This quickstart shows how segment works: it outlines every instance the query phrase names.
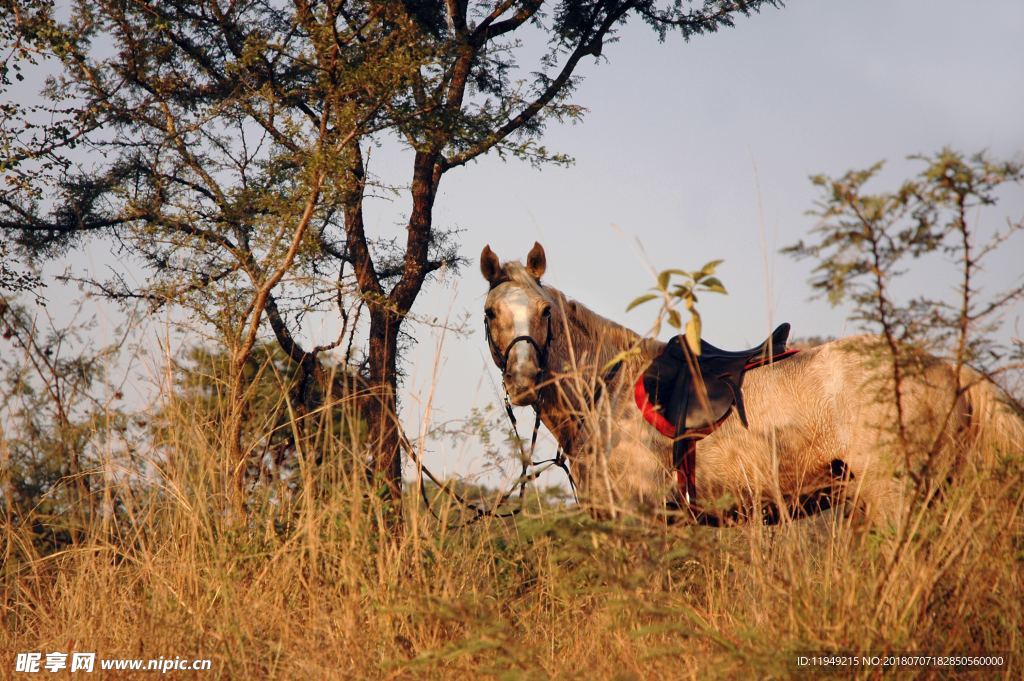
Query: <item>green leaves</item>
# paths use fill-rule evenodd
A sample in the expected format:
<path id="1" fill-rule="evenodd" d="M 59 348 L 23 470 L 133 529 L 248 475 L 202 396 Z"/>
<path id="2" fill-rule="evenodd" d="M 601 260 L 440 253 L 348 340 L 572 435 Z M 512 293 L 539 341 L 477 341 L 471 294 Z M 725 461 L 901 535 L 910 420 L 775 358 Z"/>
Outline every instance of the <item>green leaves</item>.
<path id="1" fill-rule="evenodd" d="M 700 355 L 701 321 L 699 315 L 696 311 L 693 311 L 689 320 L 687 321 L 685 334 L 688 343 L 691 349 L 696 355 Z"/>
<path id="2" fill-rule="evenodd" d="M 702 282 L 702 286 L 706 287 L 708 291 L 717 293 L 726 294 L 727 292 L 724 286 L 717 277 L 709 277 Z"/>
<path id="3" fill-rule="evenodd" d="M 697 293 L 713 293 L 726 294 L 727 290 L 719 278 L 714 275 L 717 268 L 724 260 L 718 259 L 705 263 L 699 270 L 691 271 L 674 268 L 663 270 L 657 273 L 655 286 L 651 288 L 652 293 L 646 293 L 634 299 L 627 307 L 626 312 L 653 300 L 661 300 L 661 305 L 653 333 L 659 333 L 662 321 L 667 321 L 671 327 L 683 332 L 692 351 L 699 355 L 702 326 L 701 319 L 696 307 L 698 300 Z M 678 308 L 681 304 L 690 314 L 684 325 L 682 316 Z"/>
<path id="4" fill-rule="evenodd" d="M 659 297 L 657 294 L 651 293 L 642 295 L 635 299 L 627 306 L 626 310 L 627 312 L 642 304 L 650 301 L 655 299 Z"/>

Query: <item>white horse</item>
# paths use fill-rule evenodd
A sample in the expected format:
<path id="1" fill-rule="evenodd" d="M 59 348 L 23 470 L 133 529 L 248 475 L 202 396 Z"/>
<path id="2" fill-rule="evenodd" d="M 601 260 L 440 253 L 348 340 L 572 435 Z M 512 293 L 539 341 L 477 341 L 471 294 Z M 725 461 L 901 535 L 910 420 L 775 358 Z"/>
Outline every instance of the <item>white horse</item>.
<path id="1" fill-rule="evenodd" d="M 950 479 L 961 466 L 979 462 L 997 452 L 1024 452 L 1024 422 L 1001 401 L 998 388 L 975 372 L 916 352 L 898 387 L 901 418 L 897 419 L 895 388 L 878 339 L 853 336 L 805 350 L 782 362 L 749 371 L 742 382 L 748 428 L 733 414 L 697 445 L 696 478 L 702 512 L 696 516 L 714 524 L 762 514 L 767 508 L 797 516 L 840 498 L 848 507 L 860 509 L 873 521 L 893 521 L 908 488 L 901 471 L 924 471 Z M 481 254 L 480 269 L 490 288 L 485 304 L 485 328 L 490 349 L 513 405 L 533 405 L 568 456 L 584 505 L 595 514 L 662 513 L 678 496 L 671 441 L 646 422 L 634 401 L 633 386 L 647 365 L 665 346 L 602 317 L 542 281 L 547 257 L 538 242 L 525 261 L 501 263 L 488 245 Z M 617 366 L 613 359 L 632 349 Z"/>

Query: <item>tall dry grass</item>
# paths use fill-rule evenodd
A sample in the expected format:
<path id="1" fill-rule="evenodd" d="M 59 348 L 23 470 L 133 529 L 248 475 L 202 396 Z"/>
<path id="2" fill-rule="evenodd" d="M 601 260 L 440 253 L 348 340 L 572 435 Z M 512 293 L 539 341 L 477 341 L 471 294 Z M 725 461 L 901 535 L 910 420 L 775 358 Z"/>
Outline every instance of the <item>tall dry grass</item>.
<path id="1" fill-rule="evenodd" d="M 134 454 L 135 475 L 94 476 L 98 510 L 75 544 L 50 555 L 37 554 L 21 526 L 5 524 L 0 676 L 12 675 L 15 651 L 91 651 L 108 658 L 211 658 L 214 668 L 195 677 L 232 679 L 437 678 L 589 678 L 600 679 L 784 677 L 803 674 L 795 665 L 797 655 L 829 652 L 1006 655 L 1009 664 L 984 675 L 1020 679 L 1024 654 L 1024 461 L 1004 457 L 994 469 L 970 472 L 928 506 L 910 510 L 908 541 L 838 513 L 770 528 L 756 526 L 728 529 L 668 527 L 637 519 L 600 523 L 570 508 L 537 503 L 528 515 L 450 529 L 425 511 L 413 489 L 405 499 L 406 531 L 397 537 L 388 531 L 383 507 L 352 460 L 360 450 L 359 429 L 324 418 L 310 447 L 325 455 L 322 466 L 300 463 L 294 490 L 270 483 L 253 492 L 246 521 L 238 521 L 224 495 L 217 410 L 173 397 L 162 407 L 163 439 Z M 945 676 L 932 669 L 901 672 L 901 676 Z M 459 515 L 440 499 L 443 520 Z M 869 678 L 879 671 L 862 669 L 846 673 Z"/>

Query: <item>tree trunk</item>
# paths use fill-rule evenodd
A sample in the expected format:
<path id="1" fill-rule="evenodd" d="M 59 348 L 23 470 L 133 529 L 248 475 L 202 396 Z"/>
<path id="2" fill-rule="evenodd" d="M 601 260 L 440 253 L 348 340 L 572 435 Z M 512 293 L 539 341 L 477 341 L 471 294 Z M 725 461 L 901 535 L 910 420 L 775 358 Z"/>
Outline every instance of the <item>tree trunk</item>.
<path id="1" fill-rule="evenodd" d="M 370 316 L 369 349 L 369 378 L 364 412 L 368 425 L 367 445 L 372 461 L 373 482 L 375 486 L 383 486 L 382 490 L 396 511 L 400 508 L 402 477 L 399 428 L 397 421 L 397 348 L 401 317 L 393 311 L 375 305 Z"/>
<path id="2" fill-rule="evenodd" d="M 345 200 L 345 223 L 347 248 L 358 284 L 370 315 L 368 359 L 369 378 L 362 412 L 368 426 L 367 449 L 372 462 L 370 468 L 374 484 L 390 504 L 389 524 L 400 527 L 402 472 L 400 448 L 401 432 L 397 414 L 397 358 L 400 327 L 421 289 L 427 275 L 441 265 L 429 261 L 432 226 L 431 213 L 441 172 L 437 152 L 416 152 L 411 190 L 413 204 L 407 228 L 407 238 L 401 277 L 390 292 L 384 291 L 369 250 L 364 229 L 362 206 L 364 173 L 361 151 L 356 143 L 349 148 L 350 192 Z"/>

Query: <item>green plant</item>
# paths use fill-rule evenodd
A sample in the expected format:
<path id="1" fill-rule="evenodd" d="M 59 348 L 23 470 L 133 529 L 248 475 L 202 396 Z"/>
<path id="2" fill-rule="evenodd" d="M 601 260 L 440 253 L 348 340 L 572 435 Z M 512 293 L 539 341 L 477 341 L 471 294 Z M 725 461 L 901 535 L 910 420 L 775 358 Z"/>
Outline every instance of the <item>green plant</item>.
<path id="1" fill-rule="evenodd" d="M 645 303 L 655 300 L 661 302 L 652 333 L 656 337 L 660 332 L 663 320 L 676 330 L 683 330 L 684 326 L 679 309 L 680 304 L 688 313 L 684 333 L 689 346 L 696 356 L 700 354 L 700 341 L 702 330 L 701 318 L 697 309 L 698 293 L 714 293 L 727 294 L 726 289 L 718 277 L 714 276 L 717 268 L 724 260 L 714 260 L 707 263 L 699 270 L 689 271 L 678 269 L 668 269 L 660 271 L 656 278 L 656 285 L 650 289 L 653 293 L 644 294 L 633 300 L 627 307 L 627 311 Z M 673 281 L 673 277 L 678 277 L 678 281 Z"/>

